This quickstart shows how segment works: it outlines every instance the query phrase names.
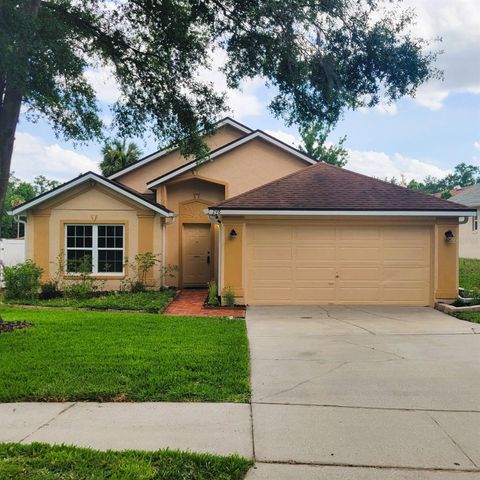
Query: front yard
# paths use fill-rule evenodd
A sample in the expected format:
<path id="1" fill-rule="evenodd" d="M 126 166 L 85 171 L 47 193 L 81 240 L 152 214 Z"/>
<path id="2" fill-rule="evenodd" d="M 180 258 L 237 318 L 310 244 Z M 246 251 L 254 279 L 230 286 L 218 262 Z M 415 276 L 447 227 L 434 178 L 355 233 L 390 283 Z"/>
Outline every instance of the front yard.
<path id="1" fill-rule="evenodd" d="M 467 290 L 480 290 L 480 259 L 475 259 L 459 258 L 459 286 Z"/>
<path id="2" fill-rule="evenodd" d="M 103 452 L 87 449 L 64 446 L 51 446 L 36 443 L 31 445 L 9 444 L 0 444 L 0 479 L 5 480 L 82 480 L 133 479 L 156 480 L 242 480 L 251 466 L 251 461 L 235 456 L 225 457 L 166 450 L 151 452 L 131 451 L 115 452 L 111 451 Z"/>
<path id="3" fill-rule="evenodd" d="M 88 298 L 77 298 L 59 297 L 46 300 L 38 299 L 24 299 L 18 300 L 14 299 L 10 300 L 4 299 L 4 303 L 30 305 L 46 307 L 62 307 L 85 308 L 95 310 L 106 310 L 110 309 L 143 311 L 153 313 L 162 312 L 175 293 L 175 290 L 165 290 L 163 291 L 149 291 L 133 293 L 127 292 L 116 292 Z"/>
<path id="4" fill-rule="evenodd" d="M 136 313 L 22 309 L 13 307 L 2 307 L 1 313 L 5 321 L 27 321 L 35 326 L 0 335 L 0 402 L 29 401 L 175 401 L 247 402 L 250 394 L 248 349 L 245 322 L 241 320 L 227 320 L 219 318 L 175 317 Z"/>

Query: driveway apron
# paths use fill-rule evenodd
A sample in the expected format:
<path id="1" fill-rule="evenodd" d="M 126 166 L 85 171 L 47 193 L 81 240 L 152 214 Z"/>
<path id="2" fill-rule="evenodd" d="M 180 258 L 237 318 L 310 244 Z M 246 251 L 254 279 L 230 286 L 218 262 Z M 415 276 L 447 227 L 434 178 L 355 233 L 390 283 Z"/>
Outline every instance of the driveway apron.
<path id="1" fill-rule="evenodd" d="M 283 306 L 279 307 L 251 307 L 246 314 L 252 365 L 252 413 L 255 456 L 259 466 L 248 475 L 252 479 L 275 478 L 349 479 L 480 478 L 480 334 L 480 325 L 459 320 L 429 308 L 365 306 Z"/>

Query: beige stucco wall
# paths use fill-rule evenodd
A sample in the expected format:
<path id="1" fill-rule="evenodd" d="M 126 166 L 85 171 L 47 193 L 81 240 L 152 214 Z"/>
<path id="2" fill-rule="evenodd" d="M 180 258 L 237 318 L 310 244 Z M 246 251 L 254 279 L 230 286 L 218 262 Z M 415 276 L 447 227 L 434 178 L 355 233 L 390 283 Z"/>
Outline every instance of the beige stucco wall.
<path id="1" fill-rule="evenodd" d="M 479 230 L 473 230 L 472 225 L 474 220 L 473 218 L 469 218 L 467 223 L 459 226 L 459 256 L 463 258 L 480 258 L 480 235 Z M 477 214 L 480 215 L 480 210 L 478 210 Z"/>
<path id="2" fill-rule="evenodd" d="M 225 183 L 227 198 L 235 196 L 309 166 L 307 162 L 261 139 L 257 138 L 226 153 L 212 161 L 206 162 L 195 169 L 178 177 L 185 179 L 197 176 L 206 178 L 219 180 Z"/>
<path id="3" fill-rule="evenodd" d="M 122 176 L 115 178 L 115 181 L 119 182 L 140 192 L 148 192 L 147 183 L 156 178 L 172 170 L 181 165 L 193 159 L 185 159 L 177 149 L 149 163 Z M 205 141 L 210 148 L 212 150 L 246 135 L 245 133 L 233 127 L 227 125 L 222 127 L 211 136 L 205 137 Z"/>
<path id="4" fill-rule="evenodd" d="M 29 211 L 27 219 L 27 255 L 44 269 L 43 281 L 58 277 L 59 256 L 65 249 L 65 224 L 71 223 L 86 224 L 108 224 L 113 223 L 125 225 L 125 237 L 124 254 L 131 262 L 137 253 L 150 251 L 161 255 L 162 235 L 162 218 L 150 210 L 144 208 L 97 184 L 86 186 L 81 186 L 57 197 L 53 201 L 43 204 L 41 209 Z M 107 290 L 114 290 L 119 288 L 122 280 L 130 273 L 127 266 L 124 274 L 106 274 L 95 277 L 102 280 L 101 288 Z M 154 274 L 149 276 L 148 281 L 151 286 L 160 285 L 160 269 L 156 268 Z M 68 282 L 69 278 L 62 275 L 63 280 Z"/>
<path id="5" fill-rule="evenodd" d="M 314 217 L 301 219 L 264 217 L 264 219 L 243 217 L 224 217 L 223 221 L 222 236 L 221 277 L 220 288 L 229 287 L 233 288 L 239 303 L 245 302 L 246 278 L 245 272 L 246 264 L 246 234 L 248 230 L 248 225 L 254 223 L 266 224 L 287 225 L 297 222 L 308 222 L 312 225 L 345 225 L 361 227 L 371 225 L 426 226 L 431 228 L 431 300 L 431 306 L 437 298 L 451 300 L 457 297 L 458 289 L 458 242 L 449 243 L 445 242 L 445 232 L 451 230 L 457 237 L 458 229 L 458 220 L 454 218 L 441 219 L 429 218 L 409 218 L 395 219 L 384 217 L 361 219 L 357 217 L 325 217 L 320 219 Z M 229 233 L 233 227 L 237 233 L 236 239 L 230 238 Z"/>

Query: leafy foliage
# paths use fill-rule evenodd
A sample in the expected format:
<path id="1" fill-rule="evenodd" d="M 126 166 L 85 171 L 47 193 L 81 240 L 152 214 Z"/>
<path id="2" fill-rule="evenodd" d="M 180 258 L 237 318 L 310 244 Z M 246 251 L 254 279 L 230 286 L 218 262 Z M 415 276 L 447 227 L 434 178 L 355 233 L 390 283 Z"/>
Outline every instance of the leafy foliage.
<path id="1" fill-rule="evenodd" d="M 40 279 L 43 272 L 42 268 L 37 266 L 33 261 L 28 260 L 23 263 L 9 267 L 4 267 L 3 271 L 5 286 L 5 297 L 8 299 L 34 299 L 38 297 L 40 286 Z"/>
<path id="2" fill-rule="evenodd" d="M 227 307 L 233 307 L 235 304 L 235 293 L 233 288 L 231 287 L 225 287 L 223 291 L 223 298 L 224 302 Z"/>
<path id="3" fill-rule="evenodd" d="M 211 280 L 208 284 L 208 293 L 207 304 L 214 307 L 220 305 L 219 299 L 218 296 L 218 287 L 216 282 Z"/>
<path id="4" fill-rule="evenodd" d="M 226 108 L 224 94 L 215 91 L 213 83 L 199 73 L 209 66 L 213 49 L 223 49 L 228 57 L 224 69 L 229 87 L 238 88 L 243 80 L 260 76 L 278 92 L 269 106 L 273 114 L 291 124 L 308 125 L 321 122 L 334 125 L 344 109 L 376 105 L 380 99 L 395 100 L 404 95 L 413 95 L 420 84 L 438 73 L 432 66 L 436 54 L 426 53 L 426 42 L 411 35 L 409 30 L 414 20 L 413 12 L 396 8 L 398 1 L 376 0 L 286 0 L 281 2 L 240 0 L 214 0 L 154 2 L 147 0 L 126 0 L 111 3 L 98 0 L 2 0 L 0 6 L 0 206 L 6 190 L 16 127 L 22 103 L 31 119 L 46 118 L 57 134 L 80 142 L 102 137 L 104 130 L 95 93 L 85 74 L 90 68 L 105 67 L 111 69 L 121 91 L 121 99 L 112 106 L 113 126 L 123 138 L 141 135 L 149 128 L 162 144 L 177 141 L 184 154 L 206 155 L 209 151 L 198 130 L 211 131 L 214 119 Z"/>
<path id="5" fill-rule="evenodd" d="M 430 176 L 426 177 L 423 182 L 419 182 L 412 180 L 407 184 L 408 188 L 432 194 L 437 193 L 443 193 L 442 198 L 449 198 L 451 195 L 450 191 L 455 189 L 464 187 L 475 184 L 480 182 L 480 167 L 464 163 L 460 163 L 454 167 L 454 172 L 441 179 Z"/>
<path id="6" fill-rule="evenodd" d="M 341 167 L 345 166 L 348 161 L 348 152 L 343 146 L 346 140 L 346 136 L 342 137 L 339 141 L 338 145 L 327 145 L 327 138 L 331 130 L 330 126 L 323 124 L 317 124 L 305 127 L 300 129 L 300 134 L 304 143 L 298 147 L 300 150 L 306 153 L 311 157 L 324 162 Z"/>
<path id="7" fill-rule="evenodd" d="M 38 195 L 59 185 L 58 181 L 50 180 L 43 176 L 38 176 L 30 183 L 19 179 L 12 173 L 9 181 L 3 210 L 0 223 L 2 224 L 1 234 L 3 238 L 16 238 L 18 233 L 23 237 L 23 225 L 18 225 L 13 216 L 7 214 L 7 212 L 21 204 L 32 199 Z"/>
<path id="8" fill-rule="evenodd" d="M 134 142 L 127 144 L 125 139 L 116 139 L 111 142 L 105 144 L 102 150 L 103 158 L 102 162 L 100 164 L 100 168 L 104 176 L 109 176 L 115 172 L 124 168 L 136 162 L 141 156 L 141 152 L 138 146 Z"/>
<path id="9" fill-rule="evenodd" d="M 5 303 L 54 307 L 84 308 L 95 310 L 129 310 L 156 313 L 162 312 L 175 292 L 174 290 L 164 290 L 162 291 L 134 292 L 107 292 L 93 296 L 71 295 L 67 296 L 63 295 L 56 295 L 46 299 L 42 294 L 40 299 L 5 299 Z"/>

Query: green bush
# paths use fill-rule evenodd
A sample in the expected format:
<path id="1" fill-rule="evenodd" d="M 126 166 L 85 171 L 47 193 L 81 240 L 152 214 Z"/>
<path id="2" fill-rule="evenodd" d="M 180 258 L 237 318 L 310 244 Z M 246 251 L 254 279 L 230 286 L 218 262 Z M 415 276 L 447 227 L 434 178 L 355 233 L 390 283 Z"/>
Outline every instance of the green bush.
<path id="1" fill-rule="evenodd" d="M 61 293 L 58 287 L 58 283 L 55 281 L 50 281 L 48 282 L 42 283 L 40 287 L 40 299 L 45 300 L 56 298 L 61 296 Z"/>
<path id="2" fill-rule="evenodd" d="M 38 298 L 40 287 L 40 278 L 44 270 L 29 259 L 25 262 L 11 267 L 5 267 L 4 270 L 5 294 L 5 298 L 10 299 L 33 299 Z"/>
<path id="3" fill-rule="evenodd" d="M 233 307 L 235 304 L 235 293 L 232 287 L 226 287 L 223 291 L 223 298 L 225 305 L 229 307 Z"/>
<path id="4" fill-rule="evenodd" d="M 216 283 L 215 281 L 211 281 L 208 285 L 208 298 L 207 302 L 209 306 L 219 306 L 218 292 L 218 288 Z"/>
<path id="5" fill-rule="evenodd" d="M 64 287 L 63 293 L 65 297 L 72 299 L 86 299 L 92 297 L 95 290 L 93 282 L 88 281 L 81 281 L 77 283 L 72 283 Z"/>

